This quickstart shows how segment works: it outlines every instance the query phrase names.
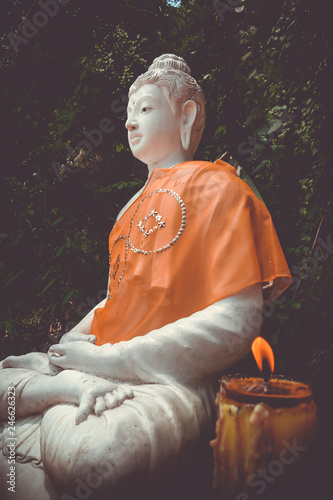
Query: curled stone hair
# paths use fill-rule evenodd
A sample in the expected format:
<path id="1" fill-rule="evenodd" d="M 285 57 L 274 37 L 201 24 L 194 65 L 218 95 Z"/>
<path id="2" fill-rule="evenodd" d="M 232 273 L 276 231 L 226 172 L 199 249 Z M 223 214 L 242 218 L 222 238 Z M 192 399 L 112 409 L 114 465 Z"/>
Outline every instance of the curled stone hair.
<path id="1" fill-rule="evenodd" d="M 193 100 L 196 104 L 197 110 L 197 114 L 193 126 L 191 135 L 190 150 L 193 155 L 197 149 L 201 139 L 205 123 L 205 99 L 202 89 L 191 75 L 190 69 L 184 59 L 173 54 L 163 54 L 154 60 L 146 73 L 140 75 L 132 85 L 129 90 L 129 97 L 141 87 L 146 84 L 154 84 L 161 88 L 162 87 L 166 89 L 169 100 L 174 106 L 176 114 L 179 114 L 184 103 L 189 100 Z"/>

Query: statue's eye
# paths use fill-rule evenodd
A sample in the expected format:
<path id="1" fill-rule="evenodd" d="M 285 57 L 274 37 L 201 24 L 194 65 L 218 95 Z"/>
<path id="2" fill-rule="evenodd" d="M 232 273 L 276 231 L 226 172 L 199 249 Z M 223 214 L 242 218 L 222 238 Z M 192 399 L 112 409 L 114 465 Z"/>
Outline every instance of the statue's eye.
<path id="1" fill-rule="evenodd" d="M 145 112 L 149 110 L 150 108 L 146 106 L 141 108 L 141 112 Z"/>

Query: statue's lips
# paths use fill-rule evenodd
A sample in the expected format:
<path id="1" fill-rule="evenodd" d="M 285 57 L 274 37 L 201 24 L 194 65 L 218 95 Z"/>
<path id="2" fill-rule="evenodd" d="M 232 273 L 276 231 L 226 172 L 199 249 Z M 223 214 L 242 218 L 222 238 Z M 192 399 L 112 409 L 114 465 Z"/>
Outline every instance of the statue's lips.
<path id="1" fill-rule="evenodd" d="M 140 140 L 142 136 L 140 135 L 134 135 L 136 136 L 130 137 L 130 141 L 131 145 L 133 145 L 137 144 Z"/>

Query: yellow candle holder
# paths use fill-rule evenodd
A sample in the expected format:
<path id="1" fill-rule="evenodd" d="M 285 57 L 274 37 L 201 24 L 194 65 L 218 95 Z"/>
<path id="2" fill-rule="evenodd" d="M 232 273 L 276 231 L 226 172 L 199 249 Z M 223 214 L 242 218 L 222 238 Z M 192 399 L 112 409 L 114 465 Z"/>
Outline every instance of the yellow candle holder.
<path id="1" fill-rule="evenodd" d="M 218 418 L 216 425 L 216 437 L 211 443 L 214 456 L 214 489 L 218 491 L 220 499 L 248 500 L 250 493 L 263 493 L 268 485 L 292 467 L 297 461 L 315 442 L 317 430 L 317 408 L 312 396 L 312 388 L 307 384 L 278 376 L 274 376 L 267 383 L 261 378 L 253 378 L 241 374 L 224 376 L 221 381 L 220 391 L 217 396 Z"/>

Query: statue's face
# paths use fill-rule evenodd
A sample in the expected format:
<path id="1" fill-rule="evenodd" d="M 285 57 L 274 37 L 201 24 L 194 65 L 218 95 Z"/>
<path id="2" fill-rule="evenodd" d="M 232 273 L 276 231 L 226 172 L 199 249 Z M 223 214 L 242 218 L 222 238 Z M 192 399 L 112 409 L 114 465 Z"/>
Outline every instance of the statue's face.
<path id="1" fill-rule="evenodd" d="M 125 126 L 128 130 L 128 139 L 130 148 L 134 156 L 147 164 L 149 168 L 162 167 L 175 152 L 181 148 L 180 129 L 180 117 L 177 117 L 175 112 L 164 90 L 153 84 L 146 84 L 141 87 L 134 93 L 130 97 L 127 110 L 128 116 Z"/>

